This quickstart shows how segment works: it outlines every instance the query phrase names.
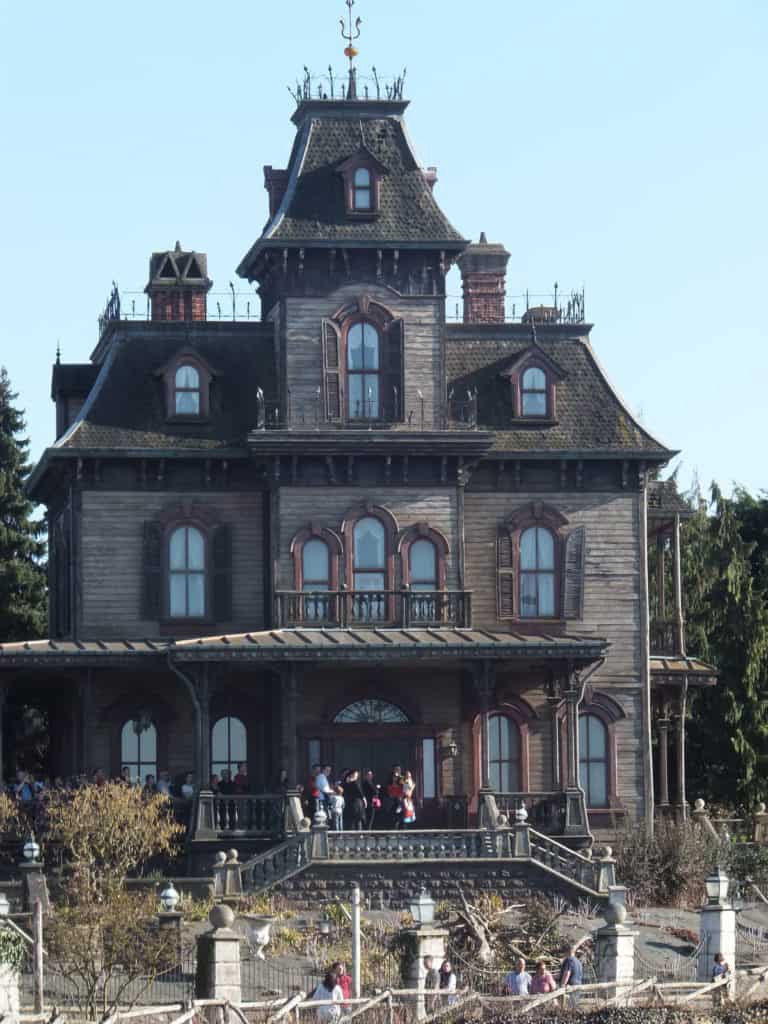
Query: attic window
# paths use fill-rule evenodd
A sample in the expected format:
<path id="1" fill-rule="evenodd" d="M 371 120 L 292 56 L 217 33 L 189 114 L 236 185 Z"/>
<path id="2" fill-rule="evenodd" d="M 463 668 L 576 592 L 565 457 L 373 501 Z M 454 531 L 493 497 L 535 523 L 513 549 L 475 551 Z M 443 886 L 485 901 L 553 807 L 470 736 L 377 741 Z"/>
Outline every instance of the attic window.
<path id="1" fill-rule="evenodd" d="M 176 369 L 174 384 L 174 411 L 176 415 L 186 415 L 196 416 L 200 414 L 201 407 L 200 378 L 199 372 L 195 367 L 188 364 L 183 364 Z"/>
<path id="2" fill-rule="evenodd" d="M 547 381 L 545 372 L 540 367 L 530 367 L 522 373 L 521 388 L 521 416 L 546 416 L 548 412 L 547 390 Z"/>
<path id="3" fill-rule="evenodd" d="M 214 371 L 198 353 L 186 350 L 178 353 L 164 366 L 156 371 L 156 376 L 161 377 L 165 394 L 166 415 L 169 420 L 205 422 L 209 418 L 210 408 L 210 389 Z"/>
<path id="4" fill-rule="evenodd" d="M 365 167 L 359 167 L 354 171 L 353 188 L 353 207 L 355 211 L 362 211 L 366 212 L 371 211 L 373 207 L 372 194 L 372 186 L 371 173 L 369 169 Z"/>

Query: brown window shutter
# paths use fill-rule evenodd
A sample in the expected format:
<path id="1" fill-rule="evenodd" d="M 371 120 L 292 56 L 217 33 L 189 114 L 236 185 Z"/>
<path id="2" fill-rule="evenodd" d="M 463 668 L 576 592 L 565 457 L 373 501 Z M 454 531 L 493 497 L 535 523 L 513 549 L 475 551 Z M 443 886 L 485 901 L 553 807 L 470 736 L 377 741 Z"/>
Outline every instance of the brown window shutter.
<path id="1" fill-rule="evenodd" d="M 146 521 L 143 525 L 142 570 L 141 618 L 145 620 L 156 621 L 162 617 L 164 588 L 162 578 L 163 556 L 163 525 L 155 521 Z"/>
<path id="2" fill-rule="evenodd" d="M 497 603 L 498 619 L 513 618 L 515 611 L 515 603 L 514 599 L 515 581 L 513 558 L 512 543 L 509 531 L 505 528 L 500 528 L 497 537 Z"/>
<path id="3" fill-rule="evenodd" d="M 342 417 L 342 407 L 343 401 L 341 383 L 341 348 L 339 334 L 331 321 L 323 319 L 322 326 L 323 387 L 325 420 L 333 422 L 340 422 Z"/>
<path id="4" fill-rule="evenodd" d="M 385 346 L 383 369 L 383 389 L 382 403 L 385 418 L 391 422 L 399 422 L 403 420 L 404 399 L 403 395 L 404 381 L 404 320 L 396 319 L 390 323 L 385 341 Z"/>
<path id="5" fill-rule="evenodd" d="M 212 583 L 212 605 L 213 617 L 216 622 L 227 622 L 232 620 L 232 533 L 230 525 L 221 525 L 216 528 L 212 538 L 212 552 L 211 561 L 213 578 Z"/>
<path id="6" fill-rule="evenodd" d="M 581 526 L 570 531 L 566 538 L 564 555 L 562 587 L 562 614 L 565 619 L 583 619 L 584 568 L 585 550 L 585 528 Z"/>

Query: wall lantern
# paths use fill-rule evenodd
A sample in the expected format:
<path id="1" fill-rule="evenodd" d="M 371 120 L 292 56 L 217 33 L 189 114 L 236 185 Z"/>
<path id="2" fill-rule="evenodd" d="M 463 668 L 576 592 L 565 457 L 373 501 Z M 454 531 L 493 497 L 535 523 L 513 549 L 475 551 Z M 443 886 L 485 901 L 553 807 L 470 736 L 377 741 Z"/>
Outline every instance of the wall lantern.
<path id="1" fill-rule="evenodd" d="M 31 835 L 25 843 L 22 850 L 24 858 L 29 862 L 35 862 L 38 860 L 40 853 L 40 846 L 36 841 L 34 835 Z"/>
<path id="2" fill-rule="evenodd" d="M 719 865 L 716 870 L 706 878 L 705 883 L 708 904 L 714 906 L 719 905 L 724 907 L 727 903 L 729 884 L 729 878 Z"/>
<path id="3" fill-rule="evenodd" d="M 410 902 L 409 907 L 410 912 L 416 927 L 426 926 L 432 924 L 434 920 L 435 902 L 428 894 L 426 889 L 422 889 L 418 897 Z"/>

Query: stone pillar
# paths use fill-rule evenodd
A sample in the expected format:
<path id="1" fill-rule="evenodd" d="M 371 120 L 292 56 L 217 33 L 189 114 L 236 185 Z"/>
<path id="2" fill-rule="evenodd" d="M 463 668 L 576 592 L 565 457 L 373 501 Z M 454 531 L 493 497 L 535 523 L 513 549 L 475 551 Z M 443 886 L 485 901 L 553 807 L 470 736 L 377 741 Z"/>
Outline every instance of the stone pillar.
<path id="1" fill-rule="evenodd" d="M 623 904 L 609 902 L 604 911 L 606 924 L 596 932 L 596 958 L 598 966 L 598 982 L 615 984 L 616 988 L 608 988 L 603 994 L 605 998 L 619 998 L 627 992 L 632 985 L 634 978 L 635 941 L 639 933 L 625 924 L 627 913 Z"/>
<path id="2" fill-rule="evenodd" d="M 423 990 L 426 973 L 423 961 L 425 956 L 432 956 L 435 968 L 439 970 L 440 965 L 445 958 L 447 940 L 449 935 L 447 930 L 430 926 L 419 927 L 400 930 L 400 936 L 408 952 L 403 962 L 403 984 L 405 988 Z M 416 1018 L 423 1021 L 434 1009 L 428 1005 L 430 996 L 420 995 L 416 997 Z"/>
<path id="3" fill-rule="evenodd" d="M 676 785 L 676 808 L 678 820 L 685 821 L 688 816 L 688 811 L 686 787 L 686 732 L 687 692 L 688 684 L 686 678 L 682 685 L 680 697 L 679 711 L 675 719 L 675 729 L 676 743 L 675 747 L 677 776 Z"/>
<path id="4" fill-rule="evenodd" d="M 680 517 L 679 513 L 674 516 L 673 539 L 673 577 L 675 612 L 675 647 L 674 654 L 685 657 L 684 624 L 682 601 L 682 582 L 681 559 L 680 530 Z"/>
<path id="5" fill-rule="evenodd" d="M 768 816 L 765 803 L 760 802 L 757 807 L 754 817 L 754 826 L 753 839 L 755 843 L 762 844 L 768 842 Z"/>
<path id="6" fill-rule="evenodd" d="M 489 771 L 489 711 L 495 692 L 495 668 L 489 661 L 483 661 L 475 675 L 475 685 L 478 696 L 481 718 L 481 737 L 480 741 L 481 749 L 481 790 L 491 790 Z"/>
<path id="7" fill-rule="evenodd" d="M 19 981 L 19 975 L 5 964 L 0 964 L 0 1017 L 4 1024 L 17 1024 L 20 1012 Z"/>
<path id="8" fill-rule="evenodd" d="M 287 771 L 289 784 L 293 786 L 297 785 L 299 781 L 299 759 L 297 729 L 297 707 L 300 687 L 297 665 L 289 664 L 280 674 L 281 722 L 280 751 L 280 759 L 281 767 Z"/>
<path id="9" fill-rule="evenodd" d="M 566 795 L 565 834 L 575 836 L 588 836 L 589 833 L 584 794 L 579 783 L 579 723 L 578 710 L 583 694 L 583 685 L 575 673 L 564 693 L 566 705 L 566 741 L 567 767 L 565 791 Z"/>
<path id="10" fill-rule="evenodd" d="M 80 774 L 90 775 L 90 729 L 93 718 L 93 691 L 91 675 L 91 671 L 87 670 L 85 676 L 79 681 L 78 688 L 79 722 L 79 734 L 78 765 Z"/>
<path id="11" fill-rule="evenodd" d="M 169 950 L 173 950 L 173 954 L 177 958 L 176 962 L 180 963 L 182 955 L 182 934 L 181 930 L 183 914 L 178 911 L 161 911 L 158 915 L 158 925 L 161 936 L 166 940 Z"/>
<path id="12" fill-rule="evenodd" d="M 226 858 L 223 867 L 224 901 L 237 906 L 243 893 L 241 869 L 237 850 L 231 849 L 226 852 Z"/>
<path id="13" fill-rule="evenodd" d="M 732 906 L 725 904 L 707 904 L 700 910 L 700 936 L 701 944 L 698 960 L 697 976 L 699 981 L 711 981 L 715 955 L 719 952 L 723 954 L 731 969 L 732 975 L 728 987 L 730 994 L 733 995 L 735 980 L 736 942 L 736 913 Z"/>
<path id="14" fill-rule="evenodd" d="M 195 992 L 196 998 L 226 1000 L 235 1005 L 241 1003 L 241 981 L 240 936 L 233 928 L 235 915 L 231 908 L 225 905 L 215 905 L 209 914 L 209 921 L 212 926 L 211 930 L 200 936 L 197 941 L 197 968 Z"/>
<path id="15" fill-rule="evenodd" d="M 301 799 L 301 790 L 297 788 L 288 791 L 286 795 L 284 804 L 283 829 L 286 834 L 307 831 L 310 823 L 305 819 Z"/>
<path id="16" fill-rule="evenodd" d="M 329 856 L 328 825 L 326 812 L 320 807 L 314 812 L 311 829 L 311 858 L 314 860 L 323 859 L 327 860 Z"/>
<path id="17" fill-rule="evenodd" d="M 551 789 L 555 791 L 560 790 L 562 784 L 561 775 L 560 744 L 560 725 L 558 715 L 558 711 L 560 704 L 560 697 L 553 694 L 546 699 L 550 723 L 551 761 L 551 774 L 552 782 Z"/>
<path id="18" fill-rule="evenodd" d="M 44 913 L 48 913 L 50 909 L 50 902 L 43 862 L 23 860 L 18 866 L 22 882 L 22 904 L 25 911 L 31 913 L 35 906 L 35 901 L 39 899 Z"/>
<path id="19" fill-rule="evenodd" d="M 195 708 L 196 716 L 200 718 L 197 724 L 199 737 L 198 743 L 196 773 L 199 779 L 199 786 L 201 790 L 208 790 L 211 777 L 211 725 L 210 706 L 211 702 L 210 687 L 207 663 L 204 663 L 200 677 L 195 683 L 199 706 L 199 710 Z"/>
<path id="20" fill-rule="evenodd" d="M 659 759 L 659 809 L 666 811 L 669 807 L 669 731 L 671 723 L 666 716 L 657 720 Z"/>

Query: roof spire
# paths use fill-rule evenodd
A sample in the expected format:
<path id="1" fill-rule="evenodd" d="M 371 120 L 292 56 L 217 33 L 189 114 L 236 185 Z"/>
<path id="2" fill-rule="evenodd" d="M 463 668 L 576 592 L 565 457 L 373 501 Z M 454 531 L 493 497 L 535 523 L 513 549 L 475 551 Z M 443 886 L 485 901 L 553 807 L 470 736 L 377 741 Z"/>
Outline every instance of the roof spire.
<path id="1" fill-rule="evenodd" d="M 60 339 L 57 339 L 56 356 L 56 364 L 59 365 L 61 361 L 61 356 Z"/>
<path id="2" fill-rule="evenodd" d="M 349 73 L 347 94 L 346 99 L 353 100 L 357 98 L 356 85 L 356 70 L 353 63 L 354 59 L 358 54 L 358 50 L 354 47 L 353 42 L 361 35 L 360 28 L 362 20 L 359 16 L 353 21 L 352 9 L 356 0 L 345 0 L 348 9 L 347 24 L 342 17 L 340 21 L 342 38 L 346 41 L 347 45 L 344 50 L 344 54 L 349 60 Z"/>

